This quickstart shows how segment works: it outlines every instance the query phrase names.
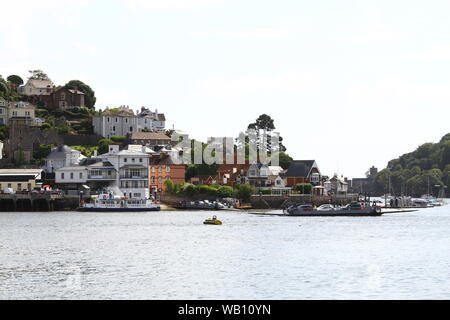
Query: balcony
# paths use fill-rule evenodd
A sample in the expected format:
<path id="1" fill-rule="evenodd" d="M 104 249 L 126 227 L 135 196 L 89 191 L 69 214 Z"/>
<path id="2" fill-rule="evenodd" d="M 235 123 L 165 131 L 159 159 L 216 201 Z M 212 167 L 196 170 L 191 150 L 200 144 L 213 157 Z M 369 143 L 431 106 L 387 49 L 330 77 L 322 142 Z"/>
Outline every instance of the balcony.
<path id="1" fill-rule="evenodd" d="M 116 175 L 88 175 L 88 180 L 116 180 Z"/>
<path id="2" fill-rule="evenodd" d="M 126 174 L 124 175 L 120 175 L 120 179 L 148 179 L 148 175 L 147 174 L 135 175 Z"/>

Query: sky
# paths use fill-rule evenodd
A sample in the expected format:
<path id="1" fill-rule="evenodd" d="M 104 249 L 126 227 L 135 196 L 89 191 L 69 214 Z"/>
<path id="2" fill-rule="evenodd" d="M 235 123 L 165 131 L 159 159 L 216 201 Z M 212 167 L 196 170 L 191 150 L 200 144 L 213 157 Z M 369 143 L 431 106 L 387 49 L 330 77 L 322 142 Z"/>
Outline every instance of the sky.
<path id="1" fill-rule="evenodd" d="M 2 28 L 0 32 L 0 74 L 4 77 L 14 73 L 26 78 L 29 70 L 43 69 L 58 86 L 74 79 L 80 79 L 96 91 L 96 109 L 126 105 L 136 109 L 145 106 L 165 113 L 168 127 L 183 130 L 194 138 L 204 140 L 211 136 L 226 136 L 235 137 L 261 114 L 269 114 L 275 121 L 276 128 L 283 138 L 289 154 L 296 159 L 316 159 L 322 174 L 361 178 L 372 164 L 383 169 L 388 161 L 413 150 L 422 143 L 439 141 L 442 136 L 450 132 L 450 34 L 450 1 L 379 0 L 375 1 L 323 0 L 319 1 L 287 0 L 272 1 L 260 0 L 138 0 L 118 1 L 72 0 L 8 1 L 0 0 Z"/>

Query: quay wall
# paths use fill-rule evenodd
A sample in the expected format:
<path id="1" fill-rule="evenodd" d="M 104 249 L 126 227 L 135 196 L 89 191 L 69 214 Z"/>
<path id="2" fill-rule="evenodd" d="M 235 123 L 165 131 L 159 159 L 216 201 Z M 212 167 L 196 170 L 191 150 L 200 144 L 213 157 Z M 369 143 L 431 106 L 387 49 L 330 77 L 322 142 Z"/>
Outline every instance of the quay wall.
<path id="1" fill-rule="evenodd" d="M 36 211 L 71 211 L 78 208 L 79 202 L 78 196 L 51 195 L 49 194 L 33 194 L 28 193 L 24 194 L 0 194 L 0 212 L 12 212 L 19 211 L 17 212 Z"/>

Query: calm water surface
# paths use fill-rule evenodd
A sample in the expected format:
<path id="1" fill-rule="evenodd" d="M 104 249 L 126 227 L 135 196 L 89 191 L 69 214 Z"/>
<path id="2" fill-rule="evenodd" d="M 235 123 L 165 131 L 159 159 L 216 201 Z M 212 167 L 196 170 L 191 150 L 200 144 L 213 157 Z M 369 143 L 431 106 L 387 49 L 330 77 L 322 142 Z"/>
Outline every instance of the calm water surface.
<path id="1" fill-rule="evenodd" d="M 218 217 L 225 223 L 221 226 L 202 225 L 202 221 L 214 214 L 209 212 L 107 213 L 0 213 L 0 299 L 7 299 L 296 299 L 450 299 L 450 205 L 441 208 L 425 209 L 415 212 L 363 218 L 355 217 L 327 218 L 259 216 L 238 212 L 217 212 Z"/>

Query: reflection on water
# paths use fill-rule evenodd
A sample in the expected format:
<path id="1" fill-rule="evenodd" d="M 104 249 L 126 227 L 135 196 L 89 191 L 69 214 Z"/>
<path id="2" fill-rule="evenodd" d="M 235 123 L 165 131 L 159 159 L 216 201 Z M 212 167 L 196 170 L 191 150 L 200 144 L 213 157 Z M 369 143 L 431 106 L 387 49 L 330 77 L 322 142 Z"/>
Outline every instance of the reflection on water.
<path id="1" fill-rule="evenodd" d="M 450 257 L 447 252 L 450 242 L 450 206 L 415 212 L 363 218 L 357 217 L 329 218 L 260 216 L 237 212 L 188 212 L 116 213 L 0 213 L 0 299 L 89 299 L 100 298 L 137 299 L 362 299 L 444 299 L 450 296 Z M 225 223 L 221 226 L 202 225 L 203 220 L 215 214 Z"/>

